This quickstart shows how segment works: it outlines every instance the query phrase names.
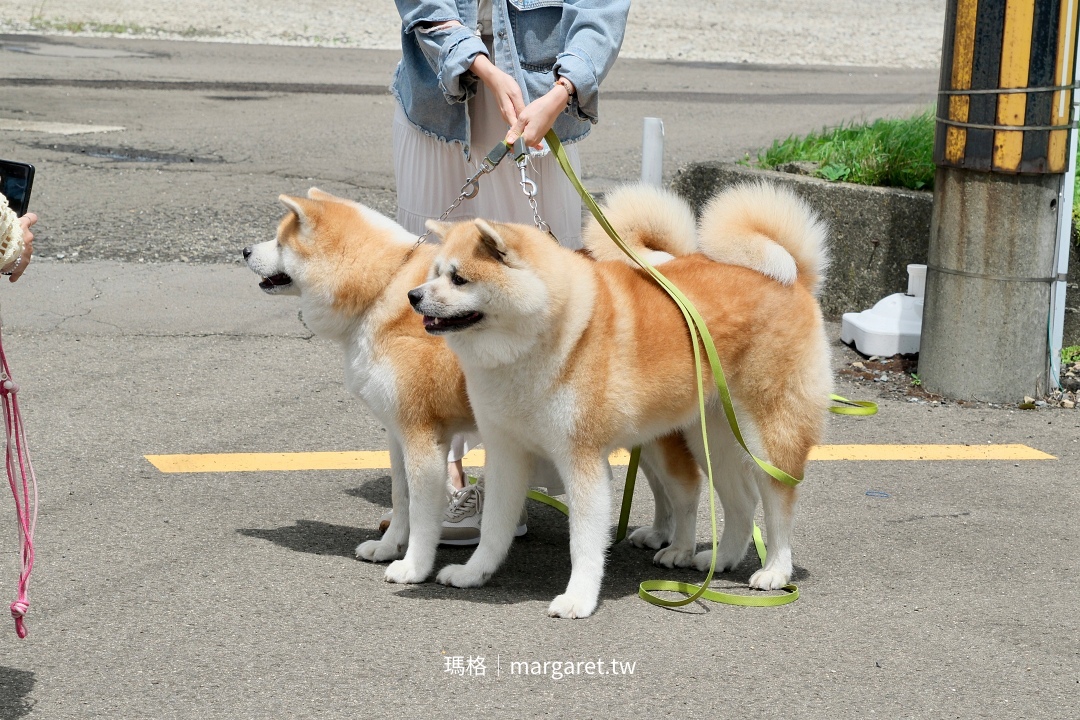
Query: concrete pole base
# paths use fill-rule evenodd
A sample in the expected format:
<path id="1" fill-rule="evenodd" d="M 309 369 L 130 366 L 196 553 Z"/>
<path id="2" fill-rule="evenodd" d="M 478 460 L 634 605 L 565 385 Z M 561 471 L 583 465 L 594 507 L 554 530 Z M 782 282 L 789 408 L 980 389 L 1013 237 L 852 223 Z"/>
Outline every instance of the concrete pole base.
<path id="1" fill-rule="evenodd" d="M 1050 304 L 1050 281 L 1053 275 L 1060 175 L 1005 175 L 942 167 L 937 170 L 918 373 L 926 390 L 951 398 L 1005 403 L 1021 401 L 1025 395 L 1042 396 L 1049 390 L 1048 331 Z"/>

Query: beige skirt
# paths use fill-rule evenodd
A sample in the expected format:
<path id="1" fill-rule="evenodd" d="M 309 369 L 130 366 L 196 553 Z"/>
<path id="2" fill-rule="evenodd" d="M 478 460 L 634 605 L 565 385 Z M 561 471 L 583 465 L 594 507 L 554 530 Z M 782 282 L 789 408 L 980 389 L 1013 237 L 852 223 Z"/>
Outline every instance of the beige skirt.
<path id="1" fill-rule="evenodd" d="M 400 105 L 396 111 L 393 130 L 395 167 L 397 182 L 398 222 L 411 232 L 422 235 L 427 218 L 439 218 L 458 196 L 465 181 L 477 171 L 481 161 L 505 136 L 508 129 L 491 95 L 481 83 L 469 106 L 471 122 L 471 160 L 466 160 L 460 144 L 443 142 L 426 134 L 408 121 Z M 582 207 L 580 198 L 551 153 L 533 154 L 527 173 L 537 187 L 537 210 L 564 248 L 581 248 Z M 520 173 L 508 154 L 493 172 L 480 177 L 478 196 L 464 201 L 447 219 L 454 220 L 478 217 L 499 222 L 533 224 L 533 212 L 520 184 Z M 571 163 L 580 176 L 579 154 L 574 144 L 564 146 Z"/>

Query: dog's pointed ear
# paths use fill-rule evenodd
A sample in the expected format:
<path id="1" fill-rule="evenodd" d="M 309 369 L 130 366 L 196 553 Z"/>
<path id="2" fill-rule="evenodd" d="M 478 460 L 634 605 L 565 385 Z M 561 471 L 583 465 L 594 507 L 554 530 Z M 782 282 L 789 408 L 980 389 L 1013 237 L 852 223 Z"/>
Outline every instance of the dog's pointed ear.
<path id="1" fill-rule="evenodd" d="M 308 199 L 326 201 L 340 201 L 343 199 L 323 191 L 316 187 L 311 187 L 308 191 L 307 195 Z"/>
<path id="2" fill-rule="evenodd" d="M 505 242 L 499 233 L 490 225 L 482 219 L 476 219 L 475 224 L 480 233 L 480 240 L 483 248 L 495 259 L 500 262 L 505 263 L 508 252 L 508 248 Z"/>
<path id="3" fill-rule="evenodd" d="M 282 194 L 278 198 L 280 202 L 296 215 L 300 223 L 302 233 L 306 235 L 313 225 L 312 218 L 312 213 L 313 209 L 310 201 Z"/>
<path id="4" fill-rule="evenodd" d="M 425 224 L 426 229 L 433 235 L 441 240 L 445 240 L 448 231 L 451 226 L 449 223 L 442 222 L 432 219 L 428 219 Z"/>

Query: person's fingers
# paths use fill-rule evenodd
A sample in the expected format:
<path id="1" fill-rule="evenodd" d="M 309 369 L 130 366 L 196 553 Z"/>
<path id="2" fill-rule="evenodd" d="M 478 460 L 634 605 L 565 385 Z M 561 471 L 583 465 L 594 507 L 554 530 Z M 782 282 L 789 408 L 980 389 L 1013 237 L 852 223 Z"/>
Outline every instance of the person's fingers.
<path id="1" fill-rule="evenodd" d="M 32 247 L 33 234 L 28 231 L 24 235 L 24 245 L 18 266 L 9 278 L 9 282 L 14 282 L 19 279 L 31 261 L 33 248 Z"/>
<path id="2" fill-rule="evenodd" d="M 27 231 L 33 225 L 38 221 L 38 216 L 34 213 L 27 213 L 19 218 L 19 220 L 23 227 L 24 232 Z"/>
<path id="3" fill-rule="evenodd" d="M 516 121 L 511 126 L 504 139 L 507 144 L 513 144 L 522 134 L 525 128 L 525 118 L 519 115 Z"/>

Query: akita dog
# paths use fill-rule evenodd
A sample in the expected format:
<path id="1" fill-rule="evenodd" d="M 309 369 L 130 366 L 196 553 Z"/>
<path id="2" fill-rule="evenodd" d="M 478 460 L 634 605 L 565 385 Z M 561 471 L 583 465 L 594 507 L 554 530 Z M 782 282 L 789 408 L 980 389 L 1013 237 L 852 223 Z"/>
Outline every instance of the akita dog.
<path id="1" fill-rule="evenodd" d="M 688 330 L 677 306 L 653 280 L 626 260 L 593 261 L 567 250 L 533 227 L 477 221 L 428 225 L 443 241 L 425 282 L 408 294 L 429 333 L 442 335 L 462 363 L 471 404 L 487 449 L 488 494 L 480 544 L 466 564 L 443 567 L 436 580 L 457 587 L 479 586 L 493 574 L 506 555 L 529 468 L 537 457 L 548 458 L 559 469 L 569 496 L 572 573 L 566 591 L 551 602 L 549 615 L 586 618 L 596 608 L 606 548 L 611 494 L 607 453 L 676 432 L 683 434 L 700 466 L 704 464 L 693 357 Z M 684 202 L 663 191 L 636 185 L 617 194 L 609 204 L 609 220 L 626 240 L 655 259 L 675 256 L 659 267 L 691 299 L 706 321 L 719 352 L 746 437 L 755 454 L 800 479 L 810 451 L 822 434 L 831 386 L 829 351 L 816 296 L 826 264 L 825 227 L 806 204 L 789 192 L 765 184 L 736 188 L 713 199 L 689 244 L 670 228 L 695 224 Z M 746 553 L 759 496 L 764 506 L 769 560 L 750 580 L 751 588 L 776 589 L 789 583 L 795 490 L 765 475 L 733 440 L 706 364 L 708 438 L 726 523 L 716 564 L 721 570 L 735 567 Z M 693 522 L 698 486 L 667 482 L 663 495 L 676 502 L 675 524 Z M 605 235 L 593 225 L 586 234 L 586 246 L 594 257 L 616 258 Z M 692 554 L 694 534 L 677 528 L 670 553 Z M 660 527 L 638 530 L 638 540 L 653 539 Z M 693 558 L 699 569 L 709 567 L 710 551 Z"/>
<path id="2" fill-rule="evenodd" d="M 384 537 L 362 543 L 355 549 L 358 558 L 375 562 L 392 561 L 384 576 L 389 582 L 421 583 L 432 571 L 446 500 L 448 447 L 453 434 L 476 429 L 460 365 L 443 340 L 427 332 L 421 319 L 409 306 L 408 291 L 424 280 L 439 248 L 434 244 L 417 244 L 418 238 L 390 219 L 365 206 L 312 188 L 306 198 L 280 196 L 289 213 L 280 222 L 276 238 L 244 249 L 243 254 L 249 268 L 262 278 L 260 286 L 266 293 L 299 296 L 304 323 L 319 336 L 340 343 L 344 351 L 346 387 L 360 398 L 387 429 L 391 464 L 393 515 Z M 682 439 L 676 436 L 643 447 L 642 466 L 651 483 L 697 486 L 697 470 Z M 553 469 L 540 463 L 515 480 L 544 486 Z M 666 514 L 648 542 L 666 542 L 674 532 L 674 525 Z M 657 560 L 670 565 L 681 558 L 665 556 Z"/>

